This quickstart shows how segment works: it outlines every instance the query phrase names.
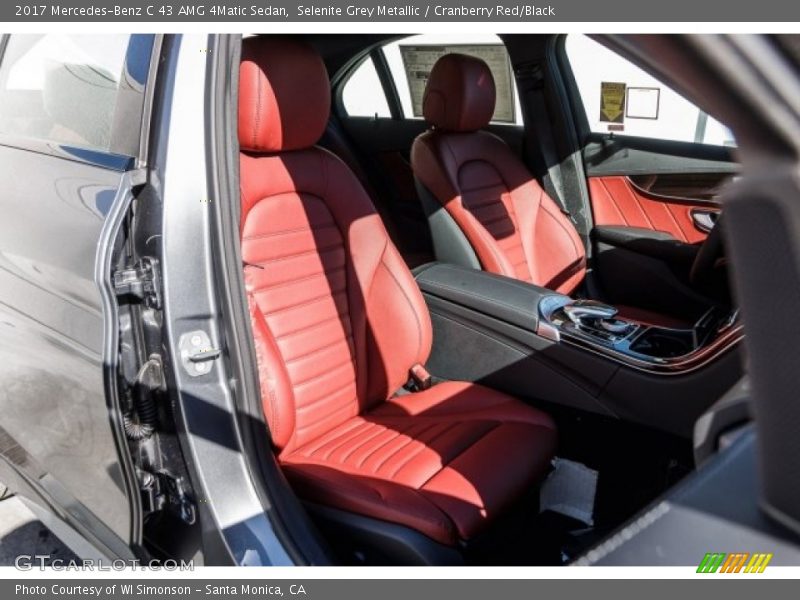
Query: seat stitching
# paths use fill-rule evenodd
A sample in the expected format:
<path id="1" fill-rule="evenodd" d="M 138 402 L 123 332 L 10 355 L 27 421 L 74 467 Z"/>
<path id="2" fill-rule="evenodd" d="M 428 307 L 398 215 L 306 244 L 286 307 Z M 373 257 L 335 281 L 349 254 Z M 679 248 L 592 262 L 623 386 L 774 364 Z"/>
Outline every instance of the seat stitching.
<path id="1" fill-rule="evenodd" d="M 314 248 L 303 252 L 287 254 L 257 262 L 247 261 L 251 264 L 261 266 L 267 266 L 273 263 L 285 261 L 304 256 L 313 254 L 318 255 L 330 253 L 337 250 L 344 250 L 342 243 L 338 241 L 338 243 L 318 248 Z"/>
<path id="2" fill-rule="evenodd" d="M 413 437 L 407 433 L 405 434 L 409 436 L 409 440 L 387 457 L 380 462 L 374 469 L 373 472 L 377 475 L 382 467 L 402 450 L 414 442 L 419 441 L 419 437 L 437 425 L 437 423 L 429 423 L 419 431 Z M 407 432 L 411 430 L 408 428 Z"/>
<path id="3" fill-rule="evenodd" d="M 325 229 L 334 228 L 338 229 L 334 222 L 324 223 L 326 224 L 316 225 L 311 224 L 308 226 L 265 233 L 245 235 L 242 239 L 244 241 L 249 241 L 263 239 L 277 236 L 303 232 L 311 232 Z"/>
<path id="4" fill-rule="evenodd" d="M 513 231 L 516 233 L 518 229 L 514 225 L 510 218 L 509 214 L 502 214 L 489 218 L 485 218 L 482 220 L 480 219 L 484 227 L 488 229 L 487 225 L 493 224 L 505 220 L 511 221 Z"/>
<path id="5" fill-rule="evenodd" d="M 337 313 L 321 320 L 305 326 L 284 333 L 280 336 L 276 337 L 276 341 L 299 334 L 332 321 L 343 318 L 348 316 L 348 312 L 342 311 Z M 345 332 L 345 337 L 350 337 L 350 332 Z"/>
<path id="6" fill-rule="evenodd" d="M 388 427 L 381 425 L 377 425 L 377 431 L 363 440 L 352 449 L 348 452 L 334 464 L 339 464 L 345 467 L 348 459 L 356 452 L 360 449 L 366 444 L 378 437 L 388 430 Z"/>
<path id="7" fill-rule="evenodd" d="M 314 427 L 318 425 L 322 422 L 334 415 L 342 409 L 338 406 L 331 411 L 325 413 L 320 417 L 313 421 L 302 425 L 297 426 L 296 431 L 305 431 Z M 340 389 L 344 390 L 344 387 Z"/>
<path id="8" fill-rule="evenodd" d="M 335 366 L 328 369 L 322 373 L 293 384 L 295 389 L 296 389 L 307 385 L 342 370 L 344 367 L 353 366 L 355 362 L 352 357 L 347 360 L 342 362 Z M 339 389 L 335 389 L 334 391 L 339 391 Z"/>
<path id="9" fill-rule="evenodd" d="M 292 304 L 288 306 L 266 312 L 264 314 L 270 317 L 320 302 L 327 299 L 331 299 L 346 293 L 345 289 L 332 291 L 299 303 Z"/>
<path id="10" fill-rule="evenodd" d="M 410 298 L 401 284 L 392 271 L 385 262 L 385 255 L 387 244 L 381 257 L 381 264 L 387 272 L 401 292 L 408 305 L 411 312 L 414 317 L 417 329 L 418 345 L 417 358 L 419 359 L 423 354 L 422 342 L 423 336 L 422 331 L 422 327 L 419 316 Z"/>
<path id="11" fill-rule="evenodd" d="M 416 489 L 422 490 L 431 480 L 447 468 L 467 451 L 473 448 L 481 441 L 487 437 L 491 433 L 500 427 L 503 423 L 488 421 L 481 421 L 484 422 L 490 422 L 493 426 L 470 444 L 465 447 L 445 464 L 437 472 L 433 474 Z"/>
<path id="12" fill-rule="evenodd" d="M 318 272 L 310 275 L 292 279 L 277 283 L 268 283 L 264 285 L 256 287 L 251 290 L 253 292 L 258 292 L 276 289 L 289 286 L 316 278 L 321 277 L 325 277 L 333 273 L 346 270 L 343 264 L 342 266 L 336 267 Z"/>
<path id="13" fill-rule="evenodd" d="M 315 398 L 306 400 L 298 410 L 306 411 L 312 407 L 328 399 L 332 399 L 336 397 L 336 395 L 340 394 L 348 388 L 353 383 L 348 381 L 348 383 L 332 390 L 333 391 L 327 391 Z"/>
<path id="14" fill-rule="evenodd" d="M 394 431 L 392 435 L 386 440 L 382 442 L 376 447 L 369 450 L 365 456 L 356 464 L 351 467 L 357 470 L 361 470 L 365 462 L 379 450 L 402 436 L 407 434 L 403 431 Z M 366 444 L 362 444 L 359 449 L 363 449 Z M 353 454 L 358 451 L 357 449 Z"/>
<path id="15" fill-rule="evenodd" d="M 312 448 L 310 447 L 313 442 L 309 442 L 305 447 L 299 449 L 297 453 L 305 458 L 311 459 L 319 451 L 324 447 L 331 443 L 338 442 L 329 452 L 333 452 L 343 445 L 357 436 L 359 431 L 363 430 L 367 426 L 371 423 L 364 421 L 360 421 L 345 431 L 339 433 L 326 441 L 319 443 L 325 434 L 313 441 L 318 444 Z M 327 461 L 327 455 L 325 458 Z"/>
<path id="16" fill-rule="evenodd" d="M 407 457 L 405 461 L 394 470 L 388 477 L 393 478 L 413 460 L 427 448 L 429 448 L 431 443 L 453 429 L 458 423 L 448 423 L 444 429 L 426 442 L 422 442 L 422 447 L 417 449 L 413 454 Z M 434 425 L 442 422 L 437 420 L 437 421 Z"/>
<path id="17" fill-rule="evenodd" d="M 311 453 L 306 455 L 308 459 L 321 460 L 325 462 L 330 462 L 330 456 L 348 443 L 354 440 L 367 431 L 369 431 L 371 423 L 367 422 L 362 422 L 360 425 L 346 432 L 339 438 L 335 438 L 313 450 Z M 316 452 L 320 452 L 321 448 L 332 442 L 337 442 L 333 448 L 328 449 L 324 456 L 320 457 L 316 456 Z"/>
<path id="18" fill-rule="evenodd" d="M 463 191 L 459 184 L 455 187 L 461 200 L 460 203 L 465 212 L 478 222 L 478 223 L 491 239 L 486 241 L 486 245 L 489 251 L 494 257 L 500 267 L 503 268 L 503 261 L 506 257 L 497 249 L 497 243 L 493 236 L 468 207 L 464 202 Z M 470 239 L 469 231 L 462 231 L 474 248 L 475 244 Z M 447 141 L 443 141 L 455 161 L 455 156 Z M 463 167 L 463 163 L 457 166 L 458 172 Z M 479 234 L 477 239 L 481 240 Z"/>
<path id="19" fill-rule="evenodd" d="M 303 354 L 284 361 L 286 365 L 290 365 L 325 351 L 338 344 L 344 343 L 347 344 L 347 337 L 343 337 L 327 343 Z"/>

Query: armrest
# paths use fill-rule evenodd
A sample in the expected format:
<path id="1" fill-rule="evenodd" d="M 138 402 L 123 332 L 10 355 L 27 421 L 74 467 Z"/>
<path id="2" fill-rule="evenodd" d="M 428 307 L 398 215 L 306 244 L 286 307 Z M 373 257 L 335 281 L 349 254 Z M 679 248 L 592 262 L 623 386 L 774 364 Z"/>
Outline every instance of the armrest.
<path id="1" fill-rule="evenodd" d="M 668 233 L 645 228 L 624 226 L 597 226 L 591 231 L 596 242 L 615 247 L 623 248 L 671 263 L 683 263 L 692 264 L 697 254 L 699 245 L 686 243 L 678 240 Z"/>
<path id="2" fill-rule="evenodd" d="M 502 276 L 449 264 L 439 263 L 431 263 L 415 270 L 416 280 L 423 293 L 476 311 L 485 315 L 531 330 L 536 330 L 538 323 L 540 302 L 546 297 L 563 297 L 551 290 Z"/>

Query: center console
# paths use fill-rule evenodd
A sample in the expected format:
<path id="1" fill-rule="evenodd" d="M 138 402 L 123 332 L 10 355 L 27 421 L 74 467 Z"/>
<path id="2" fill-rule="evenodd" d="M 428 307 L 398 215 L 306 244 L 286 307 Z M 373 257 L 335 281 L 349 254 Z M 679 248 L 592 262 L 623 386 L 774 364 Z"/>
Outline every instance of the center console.
<path id="1" fill-rule="evenodd" d="M 740 341 L 744 335 L 736 313 L 713 308 L 692 324 L 676 329 L 625 317 L 615 307 L 595 301 L 576 299 L 525 282 L 448 264 L 434 263 L 416 269 L 415 276 L 430 310 L 434 331 L 434 348 L 427 367 L 436 377 L 480 382 L 515 395 L 635 421 L 690 438 L 694 421 L 741 377 Z"/>
<path id="2" fill-rule="evenodd" d="M 695 322 L 681 327 L 667 327 L 622 317 L 615 307 L 592 300 L 574 300 L 568 297 L 551 295 L 540 300 L 537 333 L 556 341 L 565 341 L 605 355 L 630 367 L 665 373 L 685 371 L 700 366 L 739 341 L 743 334 L 738 321 L 738 311 L 727 311 L 712 307 Z"/>

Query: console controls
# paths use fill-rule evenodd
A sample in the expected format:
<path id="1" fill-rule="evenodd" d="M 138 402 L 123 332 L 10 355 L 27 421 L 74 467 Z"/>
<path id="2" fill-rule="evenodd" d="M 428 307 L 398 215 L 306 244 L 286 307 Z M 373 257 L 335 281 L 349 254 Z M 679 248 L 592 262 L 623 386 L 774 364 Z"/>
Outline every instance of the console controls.
<path id="1" fill-rule="evenodd" d="M 573 303 L 565 306 L 563 309 L 569 319 L 578 326 L 589 320 L 600 320 L 613 319 L 616 315 L 618 311 L 615 307 L 593 300 L 578 300 Z"/>

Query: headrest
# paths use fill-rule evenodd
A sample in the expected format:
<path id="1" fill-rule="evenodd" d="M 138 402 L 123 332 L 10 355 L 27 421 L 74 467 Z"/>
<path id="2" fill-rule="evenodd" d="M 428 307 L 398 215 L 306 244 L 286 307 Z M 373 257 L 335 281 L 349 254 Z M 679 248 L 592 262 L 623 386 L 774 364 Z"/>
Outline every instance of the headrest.
<path id="1" fill-rule="evenodd" d="M 496 95 L 494 79 L 486 62 L 474 57 L 460 54 L 448 54 L 441 57 L 435 64 L 430 74 L 423 98 L 423 115 L 430 124 L 445 131 L 473 131 L 486 126 L 494 114 Z"/>
<path id="2" fill-rule="evenodd" d="M 260 36 L 243 40 L 239 79 L 239 113 L 238 136 L 241 150 L 261 153 L 294 150 L 313 146 L 323 134 L 329 118 L 330 102 L 330 83 L 325 66 L 320 56 L 308 45 L 299 41 L 280 37 Z"/>

